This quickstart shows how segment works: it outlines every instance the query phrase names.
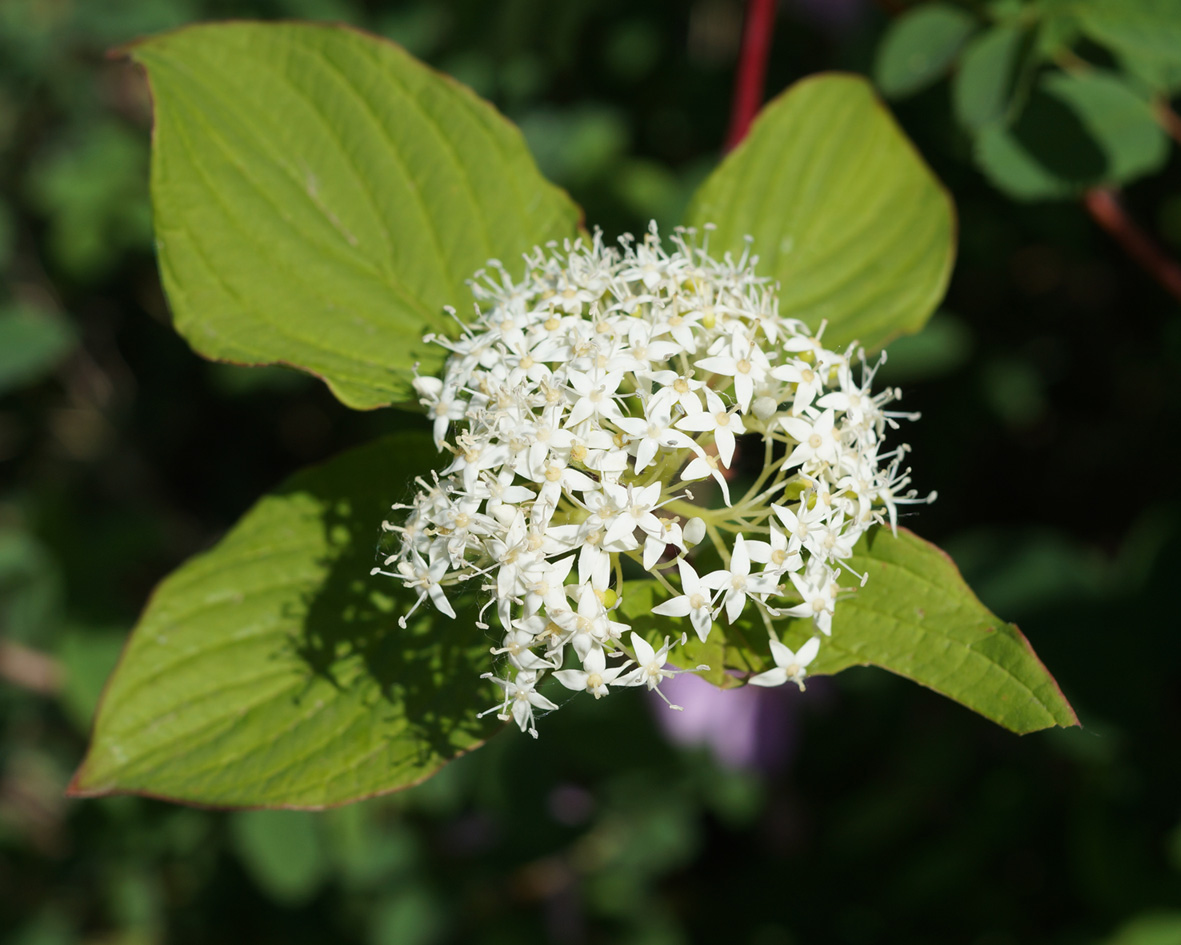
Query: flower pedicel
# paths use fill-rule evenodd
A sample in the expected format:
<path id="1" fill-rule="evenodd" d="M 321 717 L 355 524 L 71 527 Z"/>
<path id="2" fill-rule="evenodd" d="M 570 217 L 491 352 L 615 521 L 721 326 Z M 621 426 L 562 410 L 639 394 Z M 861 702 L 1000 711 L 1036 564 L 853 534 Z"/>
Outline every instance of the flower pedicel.
<path id="1" fill-rule="evenodd" d="M 865 583 L 846 563 L 858 538 L 875 523 L 896 524 L 898 504 L 931 501 L 907 489 L 906 445 L 884 450 L 884 431 L 908 415 L 885 410 L 898 391 L 869 392 L 875 371 L 855 344 L 833 352 L 803 322 L 779 316 L 775 284 L 755 275 L 756 256 L 712 258 L 693 230 L 677 231 L 667 252 L 653 225 L 641 243 L 625 236 L 616 249 L 594 238 L 534 249 L 518 282 L 495 260 L 473 282 L 477 313 L 457 340 L 427 336 L 451 352 L 441 378 L 418 376 L 414 383 L 450 463 L 420 488 L 401 521 L 384 526 L 401 534 L 401 547 L 373 572 L 394 576 L 419 594 L 411 612 L 426 600 L 453 618 L 448 589 L 478 577 L 492 594 L 480 617 L 495 603 L 500 628 L 499 675 L 483 674 L 501 688 L 504 699 L 490 710 L 536 736 L 533 710 L 558 708 L 537 687 L 551 673 L 564 687 L 602 697 L 618 686 L 657 686 L 674 671 L 677 637 L 655 648 L 620 619 L 625 561 L 655 577 L 667 596 L 651 612 L 686 622 L 705 641 L 717 621 L 751 620 L 766 627 L 775 668 L 749 679 L 758 685 L 800 684 L 831 626 L 844 572 Z M 730 493 L 741 436 L 763 454 L 755 479 L 740 497 Z M 810 618 L 818 632 L 794 654 L 778 641 L 772 617 Z"/>

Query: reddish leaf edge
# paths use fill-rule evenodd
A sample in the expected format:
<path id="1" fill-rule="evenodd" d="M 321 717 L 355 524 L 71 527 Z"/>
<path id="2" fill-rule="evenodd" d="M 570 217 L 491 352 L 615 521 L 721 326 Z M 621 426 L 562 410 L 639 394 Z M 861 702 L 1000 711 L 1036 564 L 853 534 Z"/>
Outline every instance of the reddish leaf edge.
<path id="1" fill-rule="evenodd" d="M 392 788 L 375 791 L 323 804 L 223 804 L 209 803 L 190 798 L 165 794 L 139 788 L 97 787 L 87 787 L 83 783 L 89 753 L 75 773 L 64 792 L 64 796 L 71 799 L 81 800 L 120 796 L 134 796 L 200 810 L 219 811 L 285 810 L 310 812 L 337 809 L 351 804 L 400 793 L 418 786 L 436 775 L 446 766 L 482 747 L 492 738 L 506 728 L 507 724 L 490 736 L 457 753 L 438 768 L 413 781 Z"/>
<path id="2" fill-rule="evenodd" d="M 851 666 L 871 667 L 884 670 L 929 690 L 981 717 L 1020 736 L 1055 728 L 1083 727 L 1076 711 L 1063 692 L 1060 684 L 1049 670 L 1018 625 L 998 618 L 999 622 L 1012 631 L 1051 684 L 1055 693 L 1068 714 L 1069 721 L 1063 724 L 1056 721 L 1040 728 L 1019 731 L 987 717 L 960 702 L 951 695 L 904 674 L 873 662 L 855 661 Z M 978 600 L 953 558 L 943 549 L 904 526 L 900 526 L 897 531 L 908 535 L 942 557 L 951 568 L 955 579 L 974 597 Z M 874 540 L 881 540 L 887 536 L 884 528 Z M 997 628 L 991 625 L 985 632 L 995 633 Z"/>

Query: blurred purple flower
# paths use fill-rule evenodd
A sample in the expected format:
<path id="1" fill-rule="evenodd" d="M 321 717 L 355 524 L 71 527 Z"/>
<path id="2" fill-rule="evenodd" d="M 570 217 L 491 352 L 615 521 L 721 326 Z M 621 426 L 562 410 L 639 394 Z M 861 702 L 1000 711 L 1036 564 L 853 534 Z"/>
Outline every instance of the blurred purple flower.
<path id="1" fill-rule="evenodd" d="M 653 699 L 653 706 L 659 724 L 672 743 L 684 746 L 707 745 L 722 766 L 734 769 L 752 768 L 769 771 L 782 767 L 790 759 L 796 740 L 796 715 L 798 692 L 793 685 L 770 689 L 747 686 L 723 691 L 689 672 L 664 681 L 662 690 L 672 702 L 684 707 L 682 711 L 670 711 L 663 701 Z"/>

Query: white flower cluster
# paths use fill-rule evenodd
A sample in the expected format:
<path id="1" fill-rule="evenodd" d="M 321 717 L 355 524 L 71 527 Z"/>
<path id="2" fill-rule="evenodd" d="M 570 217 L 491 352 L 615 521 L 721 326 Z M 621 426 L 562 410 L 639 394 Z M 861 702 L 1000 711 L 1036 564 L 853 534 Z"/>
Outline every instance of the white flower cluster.
<path id="1" fill-rule="evenodd" d="M 883 433 L 900 415 L 883 409 L 898 392 L 869 393 L 874 370 L 854 346 L 835 353 L 802 322 L 779 316 L 775 286 L 754 274 L 757 257 L 712 259 L 693 231 L 677 231 L 667 252 L 653 225 L 641 243 L 626 236 L 615 249 L 600 238 L 535 249 L 519 282 L 494 260 L 473 285 L 478 310 L 457 339 L 429 338 L 451 351 L 442 379 L 418 376 L 414 383 L 450 463 L 418 492 L 401 522 L 385 526 L 401 534 L 400 548 L 373 571 L 398 578 L 425 600 L 454 617 L 446 589 L 482 577 L 499 617 L 501 675 L 484 674 L 504 691 L 493 711 L 536 736 L 533 710 L 558 708 L 537 687 L 549 673 L 565 687 L 601 697 L 617 686 L 651 687 L 677 672 L 667 664 L 681 632 L 656 649 L 619 618 L 626 574 L 649 573 L 668 595 L 651 613 L 687 620 L 702 641 L 722 616 L 732 625 L 746 615 L 766 627 L 775 668 L 748 680 L 759 685 L 800 684 L 820 645 L 815 635 L 795 654 L 776 638 L 772 617 L 809 617 L 820 634 L 829 635 L 842 572 L 857 540 L 874 523 L 895 523 L 899 503 L 918 501 L 900 464 L 907 447 L 883 451 Z M 748 487 L 738 499 L 730 491 L 738 483 Z"/>

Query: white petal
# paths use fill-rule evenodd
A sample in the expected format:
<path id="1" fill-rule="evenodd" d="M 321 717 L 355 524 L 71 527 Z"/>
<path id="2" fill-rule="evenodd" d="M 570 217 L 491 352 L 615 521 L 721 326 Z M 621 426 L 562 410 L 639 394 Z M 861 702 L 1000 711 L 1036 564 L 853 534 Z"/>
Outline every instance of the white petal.
<path id="1" fill-rule="evenodd" d="M 785 667 L 796 661 L 796 657 L 792 650 L 791 650 L 779 641 L 772 639 L 769 642 L 773 659 L 778 667 Z"/>
<path id="2" fill-rule="evenodd" d="M 700 639 L 704 642 L 712 629 L 713 623 L 713 614 L 709 608 L 698 608 L 691 611 L 691 622 Z"/>
<path id="3" fill-rule="evenodd" d="M 750 572 L 750 561 L 745 544 L 744 536 L 741 533 L 737 535 L 731 560 L 730 571 L 733 576 L 748 576 Z"/>
<path id="4" fill-rule="evenodd" d="M 589 674 L 584 671 L 572 670 L 563 670 L 553 673 L 553 676 L 566 688 L 577 691 L 585 688 L 587 679 Z"/>
<path id="5" fill-rule="evenodd" d="M 749 684 L 765 687 L 773 687 L 782 685 L 787 682 L 787 677 L 786 672 L 783 668 L 777 667 L 776 668 L 752 677 L 748 680 Z"/>
<path id="6" fill-rule="evenodd" d="M 700 584 L 699 576 L 691 564 L 684 558 L 680 558 L 677 563 L 680 577 L 683 589 L 686 595 L 690 595 L 698 591 Z"/>
<path id="7" fill-rule="evenodd" d="M 651 612 L 654 614 L 666 616 L 681 617 L 688 615 L 691 609 L 692 609 L 687 596 L 683 595 L 671 599 L 654 607 Z"/>
<path id="8" fill-rule="evenodd" d="M 730 624 L 734 623 L 740 615 L 745 605 L 747 598 L 745 594 L 741 592 L 736 592 L 730 594 L 727 598 L 725 608 L 727 619 Z"/>
<path id="9" fill-rule="evenodd" d="M 745 411 L 749 408 L 749 404 L 753 394 L 754 384 L 749 374 L 741 373 L 735 373 L 734 380 L 736 399 L 741 408 Z"/>
<path id="10" fill-rule="evenodd" d="M 432 601 L 438 610 L 449 617 L 455 618 L 456 614 L 446 597 L 442 589 L 439 585 L 431 585 L 429 592 Z"/>
<path id="11" fill-rule="evenodd" d="M 735 450 L 736 443 L 734 434 L 728 427 L 717 427 L 714 432 L 715 440 L 718 450 L 719 457 L 724 465 L 729 468 L 731 464 Z"/>
<path id="12" fill-rule="evenodd" d="M 553 711 L 558 709 L 559 707 L 546 697 L 538 692 L 534 691 L 529 693 L 528 700 L 532 705 L 545 710 Z"/>
<path id="13" fill-rule="evenodd" d="M 658 449 L 658 445 L 656 441 L 647 438 L 641 441 L 637 449 L 635 461 L 635 472 L 639 473 L 650 464 Z"/>
<path id="14" fill-rule="evenodd" d="M 713 415 L 708 413 L 703 412 L 695 415 L 687 416 L 678 421 L 676 425 L 677 429 L 687 430 L 695 432 L 701 432 L 715 429 L 717 425 L 717 421 Z"/>
<path id="15" fill-rule="evenodd" d="M 653 661 L 655 657 L 655 652 L 646 640 L 633 631 L 631 635 L 631 640 L 633 649 L 636 655 L 637 663 L 642 667 Z"/>
<path id="16" fill-rule="evenodd" d="M 659 538 L 653 537 L 648 537 L 644 543 L 643 562 L 644 569 L 651 571 L 653 567 L 657 564 L 667 548 L 668 543 Z"/>
<path id="17" fill-rule="evenodd" d="M 804 644 L 800 648 L 796 655 L 796 661 L 801 667 L 809 665 L 815 658 L 818 653 L 820 647 L 821 641 L 819 637 L 812 637 Z"/>

